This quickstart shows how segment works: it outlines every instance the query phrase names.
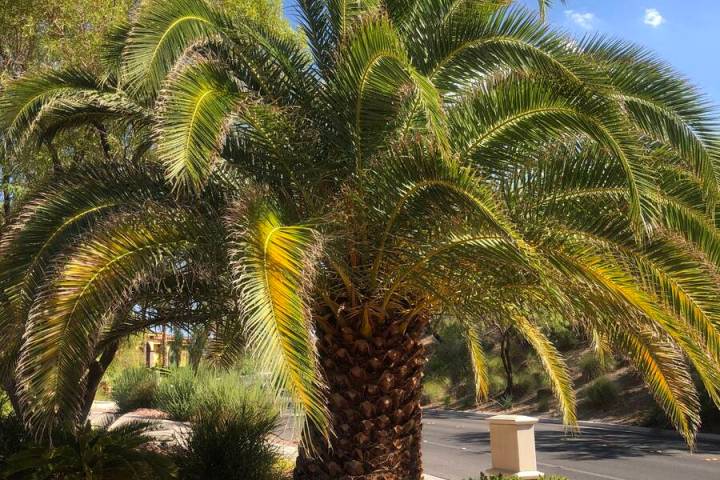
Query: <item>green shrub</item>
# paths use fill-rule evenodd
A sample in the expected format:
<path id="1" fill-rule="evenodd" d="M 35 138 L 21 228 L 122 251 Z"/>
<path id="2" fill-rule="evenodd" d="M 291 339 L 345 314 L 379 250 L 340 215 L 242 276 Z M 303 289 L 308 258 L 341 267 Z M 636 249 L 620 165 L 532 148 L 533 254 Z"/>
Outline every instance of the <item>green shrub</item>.
<path id="1" fill-rule="evenodd" d="M 612 370 L 614 362 L 610 359 L 606 359 L 604 363 L 594 352 L 588 352 L 581 357 L 579 361 L 579 367 L 582 374 L 582 378 L 586 381 L 591 381 Z"/>
<path id="2" fill-rule="evenodd" d="M 497 401 L 500 407 L 505 410 L 509 409 L 513 407 L 514 400 L 512 394 L 505 394 L 500 397 L 499 397 Z"/>
<path id="3" fill-rule="evenodd" d="M 578 364 L 582 374 L 582 378 L 587 381 L 594 380 L 606 372 L 600 360 L 594 353 L 590 352 L 583 355 L 580 359 Z"/>
<path id="4" fill-rule="evenodd" d="M 564 352 L 574 349 L 580 344 L 580 340 L 577 334 L 570 328 L 562 324 L 555 325 L 552 325 L 549 332 L 549 338 L 559 351 Z"/>
<path id="5" fill-rule="evenodd" d="M 134 480 L 174 478 L 177 470 L 170 458 L 147 449 L 150 438 L 144 434 L 148 424 L 136 423 L 123 425 L 111 431 L 103 428 L 94 430 L 89 423 L 75 434 L 59 433 L 54 435 L 52 446 L 42 445 L 32 445 L 15 454 L 7 460 L 0 477 L 9 480 L 38 480 L 79 479 L 105 480 L 120 479 Z"/>
<path id="6" fill-rule="evenodd" d="M 444 404 L 448 399 L 448 391 L 447 382 L 439 379 L 432 379 L 434 380 L 429 380 L 423 383 L 422 404 Z"/>
<path id="7" fill-rule="evenodd" d="M 588 401 L 591 407 L 599 409 L 606 409 L 613 405 L 618 399 L 620 392 L 619 387 L 612 381 L 605 377 L 600 377 L 587 387 L 586 392 Z"/>
<path id="8" fill-rule="evenodd" d="M 537 406 L 537 410 L 541 412 L 545 412 L 549 410 L 553 400 L 554 396 L 551 388 L 542 388 L 537 390 L 536 397 Z"/>
<path id="9" fill-rule="evenodd" d="M 535 392 L 540 389 L 544 388 L 547 384 L 547 378 L 546 374 L 540 365 L 533 359 L 529 359 L 525 367 L 514 375 L 514 383 L 513 394 L 516 398 L 520 398 L 531 392 Z"/>
<path id="10" fill-rule="evenodd" d="M 182 445 L 177 457 L 177 462 L 180 468 L 180 478 L 187 480 L 276 480 L 277 474 L 278 454 L 268 440 L 268 436 L 275 429 L 278 416 L 274 413 L 266 410 L 253 398 L 246 399 L 237 404 L 228 405 L 221 398 L 220 390 L 215 390 L 215 394 L 209 394 L 203 399 L 203 403 L 194 418 L 193 431 Z"/>
<path id="11" fill-rule="evenodd" d="M 168 414 L 171 419 L 178 421 L 189 421 L 198 409 L 198 385 L 200 382 L 198 378 L 190 368 L 180 368 L 172 370 L 167 376 L 162 378 L 155 393 L 155 399 L 154 403 L 155 407 Z"/>
<path id="12" fill-rule="evenodd" d="M 155 396 L 158 385 L 158 380 L 157 375 L 154 371 L 144 368 L 133 368 L 127 369 L 119 373 L 114 379 L 111 397 L 116 403 L 120 412 L 126 412 L 141 408 L 152 408 L 155 403 Z"/>

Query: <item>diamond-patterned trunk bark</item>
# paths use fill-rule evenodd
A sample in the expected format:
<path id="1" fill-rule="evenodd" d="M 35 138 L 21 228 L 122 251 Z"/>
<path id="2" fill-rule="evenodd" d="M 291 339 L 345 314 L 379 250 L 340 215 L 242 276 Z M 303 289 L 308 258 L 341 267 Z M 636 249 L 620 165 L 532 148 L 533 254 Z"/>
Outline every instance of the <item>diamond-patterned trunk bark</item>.
<path id="1" fill-rule="evenodd" d="M 416 480 L 422 479 L 421 442 L 421 415 L 420 402 L 422 373 L 426 360 L 426 351 L 422 341 L 426 330 L 427 320 L 416 316 L 410 323 L 400 319 L 386 323 L 368 340 L 358 332 L 346 327 L 334 335 L 320 333 L 318 350 L 329 388 L 329 404 L 332 425 L 335 435 L 328 443 L 318 438 L 314 439 L 316 451 L 312 458 L 301 448 L 298 458 L 294 478 L 298 480 Z"/>

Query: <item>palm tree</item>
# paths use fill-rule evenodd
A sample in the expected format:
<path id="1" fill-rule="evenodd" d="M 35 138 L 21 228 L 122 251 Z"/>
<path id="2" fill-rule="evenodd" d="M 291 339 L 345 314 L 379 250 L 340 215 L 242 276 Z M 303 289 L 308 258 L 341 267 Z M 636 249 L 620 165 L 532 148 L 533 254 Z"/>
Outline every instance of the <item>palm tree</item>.
<path id="1" fill-rule="evenodd" d="M 523 9 L 506 9 L 494 1 L 433 0 L 299 1 L 307 51 L 253 23 L 232 19 L 200 0 L 177 0 L 147 4 L 132 24 L 119 29 L 107 52 L 113 80 L 87 89 L 72 76 L 20 81 L 7 89 L 1 114 L 10 148 L 52 126 L 73 127 L 90 113 L 120 122 L 141 121 L 152 131 L 142 162 L 161 161 L 171 192 L 161 194 L 168 204 L 147 209 L 139 202 L 127 216 L 107 216 L 105 221 L 79 221 L 85 208 L 101 208 L 110 196 L 91 206 L 86 194 L 62 203 L 73 211 L 53 214 L 54 227 L 33 238 L 58 246 L 46 256 L 56 272 L 21 296 L 14 278 L 2 278 L 10 304 L 22 301 L 29 321 L 17 369 L 29 423 L 38 432 L 52 427 L 56 412 L 78 410 L 74 386 L 83 375 L 75 359 L 87 359 L 106 312 L 135 280 L 164 265 L 179 265 L 198 254 L 209 263 L 228 258 L 240 312 L 238 322 L 226 322 L 230 340 L 247 331 L 247 343 L 273 374 L 276 388 L 291 393 L 308 418 L 295 473 L 296 479 L 419 479 L 422 475 L 420 394 L 430 326 L 440 317 L 451 316 L 464 325 L 480 396 L 488 393 L 481 339 L 484 324 L 500 316 L 540 354 L 567 424 L 575 424 L 575 400 L 565 362 L 543 332 L 543 317 L 560 314 L 585 327 L 603 345 L 626 353 L 675 426 L 691 444 L 698 427 L 698 402 L 690 371 L 696 371 L 714 401 L 720 405 L 720 313 L 718 277 L 720 240 L 715 222 L 718 148 L 715 119 L 702 96 L 678 74 L 641 48 L 599 37 L 575 42 L 552 30 Z M 70 225 L 87 240 L 68 250 L 55 232 Z M 28 244 L 5 235 L 2 262 L 15 261 L 11 246 Z M 228 341 L 220 358 L 232 358 L 238 342 Z M 10 230 L 17 238 L 28 228 L 20 221 Z"/>

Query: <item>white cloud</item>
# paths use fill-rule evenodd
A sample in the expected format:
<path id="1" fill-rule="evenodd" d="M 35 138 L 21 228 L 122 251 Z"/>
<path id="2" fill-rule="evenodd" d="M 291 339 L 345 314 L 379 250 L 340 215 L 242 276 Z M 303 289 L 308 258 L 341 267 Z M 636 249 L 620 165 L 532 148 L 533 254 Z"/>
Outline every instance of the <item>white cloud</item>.
<path id="1" fill-rule="evenodd" d="M 576 24 L 585 29 L 590 29 L 594 28 L 594 23 L 596 19 L 595 14 L 588 12 L 579 12 L 572 10 L 565 10 L 565 16 Z"/>
<path id="2" fill-rule="evenodd" d="M 653 8 L 649 8 L 645 10 L 644 23 L 654 28 L 656 28 L 663 24 L 666 20 L 660 13 L 657 9 Z"/>

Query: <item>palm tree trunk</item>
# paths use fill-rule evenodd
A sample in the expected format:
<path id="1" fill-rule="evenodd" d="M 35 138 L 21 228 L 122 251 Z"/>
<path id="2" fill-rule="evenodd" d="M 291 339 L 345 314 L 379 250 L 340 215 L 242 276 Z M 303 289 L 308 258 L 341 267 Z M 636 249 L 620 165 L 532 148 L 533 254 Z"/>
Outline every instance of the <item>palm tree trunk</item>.
<path id="1" fill-rule="evenodd" d="M 21 405 L 18 396 L 16 383 L 14 378 L 10 377 L 4 381 L 3 388 L 4 391 L 9 400 L 15 414 L 17 418 L 23 418 L 22 415 Z"/>
<path id="2" fill-rule="evenodd" d="M 318 346 L 320 358 L 329 388 L 328 394 L 332 429 L 335 435 L 327 442 L 316 434 L 310 434 L 315 450 L 313 455 L 301 446 L 297 460 L 294 478 L 300 480 L 420 480 L 422 476 L 421 445 L 422 413 L 420 405 L 422 371 L 426 362 L 426 349 L 423 341 L 428 323 L 427 318 L 416 317 L 409 325 L 402 318 L 382 324 L 374 335 L 367 339 L 358 331 L 345 327 L 333 334 L 320 332 Z"/>
<path id="3" fill-rule="evenodd" d="M 51 158 L 52 171 L 56 175 L 62 172 L 62 168 L 60 160 L 56 149 L 51 140 L 44 140 L 50 154 Z"/>
<path id="4" fill-rule="evenodd" d="M 501 341 L 501 357 L 506 377 L 506 387 L 503 395 L 512 395 L 514 390 L 514 380 L 512 360 L 510 356 L 510 344 L 511 332 L 509 331 L 503 333 Z"/>
<path id="5" fill-rule="evenodd" d="M 86 380 L 84 396 L 78 420 L 80 425 L 83 425 L 89 416 L 98 388 L 107 368 L 109 367 L 117 352 L 120 343 L 116 341 L 110 343 L 103 351 L 99 358 L 92 362 L 89 368 Z"/>
<path id="6" fill-rule="evenodd" d="M 103 124 L 99 122 L 94 122 L 93 124 L 95 128 L 98 133 L 101 146 L 105 158 L 108 162 L 112 161 L 112 157 L 110 144 L 108 138 L 107 130 Z"/>
<path id="7" fill-rule="evenodd" d="M 3 207 L 3 213 L 4 221 L 7 222 L 10 215 L 11 205 L 11 201 L 12 201 L 9 189 L 10 175 L 6 173 L 3 175 L 2 180 Z"/>

